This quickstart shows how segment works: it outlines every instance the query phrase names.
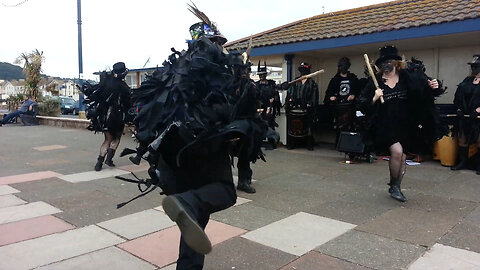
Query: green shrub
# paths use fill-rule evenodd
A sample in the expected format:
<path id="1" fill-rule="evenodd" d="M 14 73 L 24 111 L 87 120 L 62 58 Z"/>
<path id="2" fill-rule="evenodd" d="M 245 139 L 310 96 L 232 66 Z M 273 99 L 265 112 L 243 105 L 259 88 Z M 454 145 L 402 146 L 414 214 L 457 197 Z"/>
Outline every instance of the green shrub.
<path id="1" fill-rule="evenodd" d="M 40 102 L 38 104 L 39 115 L 48 116 L 59 116 L 61 113 L 60 99 L 51 98 L 45 98 Z"/>

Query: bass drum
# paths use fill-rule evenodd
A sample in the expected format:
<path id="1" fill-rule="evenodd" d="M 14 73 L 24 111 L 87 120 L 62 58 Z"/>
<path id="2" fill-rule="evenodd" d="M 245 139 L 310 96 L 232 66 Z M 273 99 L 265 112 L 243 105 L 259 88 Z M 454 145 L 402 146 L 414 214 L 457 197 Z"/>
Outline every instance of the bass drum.
<path id="1" fill-rule="evenodd" d="M 298 138 L 302 138 L 307 137 L 308 133 L 308 120 L 307 111 L 305 110 L 291 110 L 287 115 L 287 135 L 290 136 Z"/>
<path id="2" fill-rule="evenodd" d="M 332 105 L 333 107 L 335 123 L 335 129 L 340 130 L 347 130 L 351 128 L 353 124 L 355 116 L 355 107 L 353 103 L 349 102 L 347 103 L 341 103 Z"/>

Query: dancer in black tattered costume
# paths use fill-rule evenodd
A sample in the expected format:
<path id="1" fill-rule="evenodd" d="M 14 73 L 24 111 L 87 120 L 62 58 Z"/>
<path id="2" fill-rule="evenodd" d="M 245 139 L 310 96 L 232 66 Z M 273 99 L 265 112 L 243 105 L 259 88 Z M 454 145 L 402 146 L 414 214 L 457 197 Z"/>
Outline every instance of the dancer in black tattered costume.
<path id="1" fill-rule="evenodd" d="M 104 162 L 110 167 L 115 166 L 112 160 L 119 145 L 125 123 L 125 116 L 130 106 L 130 89 L 124 80 L 125 77 L 128 72 L 123 62 L 114 63 L 112 72 L 102 72 L 100 76 L 100 83 L 95 85 L 87 84 L 82 87 L 82 92 L 87 96 L 84 102 L 86 105 L 86 117 L 92 121 L 88 128 L 96 132 L 103 132 L 105 139 L 100 148 L 100 152 L 94 170 L 100 171 Z"/>
<path id="2" fill-rule="evenodd" d="M 269 150 L 275 149 L 277 144 L 279 140 L 279 134 L 275 132 L 275 128 L 279 126 L 278 125 L 275 120 L 276 116 L 280 115 L 281 106 L 281 102 L 279 92 L 281 90 L 288 87 L 287 83 L 282 84 L 278 84 L 273 80 L 267 78 L 268 73 L 267 70 L 267 65 L 265 61 L 263 67 L 260 66 L 260 60 L 258 63 L 257 74 L 260 79 L 256 83 L 259 90 L 259 95 L 261 103 L 261 110 L 262 108 L 261 116 L 268 124 L 270 137 L 266 146 L 266 149 Z"/>
<path id="3" fill-rule="evenodd" d="M 424 77 L 415 76 L 406 70 L 406 64 L 398 54 L 398 50 L 393 46 L 385 46 L 380 49 L 380 58 L 375 63 L 379 70 L 377 77 L 380 89 L 376 89 L 371 78 L 360 95 L 360 110 L 369 117 L 367 127 L 373 139 L 376 152 L 390 152 L 389 168 L 390 174 L 389 191 L 391 197 L 402 202 L 407 200 L 401 190 L 401 183 L 406 170 L 406 154 L 411 146 L 411 132 L 420 121 L 425 126 L 431 127 L 434 131 L 440 127 L 432 120 L 435 116 L 423 117 L 419 120 L 418 112 L 431 113 L 436 112 L 429 110 L 430 99 L 425 97 L 432 95 L 428 92 L 441 91 L 438 82 Z M 385 103 L 379 102 L 383 96 Z M 442 132 L 433 132 L 437 135 Z"/>
<path id="4" fill-rule="evenodd" d="M 478 117 L 480 114 L 480 54 L 473 55 L 473 61 L 468 63 L 471 67 L 471 74 L 468 76 L 459 84 L 455 94 L 454 103 L 457 110 L 457 122 L 455 126 L 455 129 L 458 136 L 459 148 L 458 154 L 459 160 L 458 164 L 450 169 L 457 170 L 467 169 L 467 164 L 469 160 L 469 146 L 476 144 L 479 149 L 480 147 L 480 120 Z M 480 158 L 477 157 L 477 160 L 475 166 L 476 174 L 480 175 Z"/>
<path id="5" fill-rule="evenodd" d="M 261 144 L 268 125 L 256 115 L 256 106 L 257 96 L 255 84 L 249 79 L 237 74 L 249 66 L 242 55 L 227 53 L 222 46 L 226 41 L 209 19 L 194 6 L 189 9 L 203 21 L 189 28 L 192 38 L 187 51 L 175 51 L 163 65 L 163 69 L 156 72 L 134 91 L 134 103 L 142 105 L 135 120 L 138 128 L 136 137 L 144 147 L 148 145 L 148 153 L 145 158 L 150 164 L 149 174 L 151 178 L 145 182 L 138 181 L 152 186 L 142 196 L 152 190 L 155 186 L 159 186 L 167 196 L 162 204 L 167 215 L 176 222 L 181 231 L 180 248 L 177 269 L 203 269 L 204 255 L 211 251 L 211 244 L 204 231 L 211 214 L 234 205 L 237 197 L 233 180 L 231 155 L 241 155 L 249 162 L 254 162 L 259 158 L 264 159 L 261 150 Z"/>

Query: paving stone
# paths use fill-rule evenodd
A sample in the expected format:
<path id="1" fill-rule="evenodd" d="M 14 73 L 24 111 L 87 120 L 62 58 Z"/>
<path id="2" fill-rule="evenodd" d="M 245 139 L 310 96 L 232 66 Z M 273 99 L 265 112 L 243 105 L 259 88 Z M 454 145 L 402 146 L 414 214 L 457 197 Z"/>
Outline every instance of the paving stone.
<path id="1" fill-rule="evenodd" d="M 0 209 L 0 224 L 4 224 L 31 218 L 47 215 L 49 215 L 61 212 L 62 211 L 44 202 L 34 202 L 29 204 L 13 206 Z"/>
<path id="2" fill-rule="evenodd" d="M 465 217 L 464 216 L 473 211 L 478 204 L 473 202 L 465 201 L 449 198 L 444 198 L 436 196 L 420 194 L 415 195 L 410 197 L 408 203 L 404 204 L 405 208 L 408 208 L 421 210 L 434 213 L 442 213 L 446 215 L 453 216 L 457 218 Z"/>
<path id="3" fill-rule="evenodd" d="M 464 222 L 470 224 L 480 226 L 480 206 L 478 207 L 468 215 L 465 218 Z"/>
<path id="4" fill-rule="evenodd" d="M 357 227 L 356 229 L 362 231 L 372 233 L 389 238 L 400 240 L 423 246 L 431 246 L 460 220 L 446 215 L 442 213 L 433 213 L 414 209 L 398 208 L 389 211 L 374 219 Z"/>
<path id="5" fill-rule="evenodd" d="M 24 269 L 29 269 L 49 264 L 77 256 L 114 245 L 121 243 L 122 239 L 96 226 L 92 225 L 87 227 L 68 231 L 61 233 L 46 236 L 0 247 L 0 269 L 7 269 L 11 270 Z M 24 254 L 30 254 L 27 256 Z"/>
<path id="6" fill-rule="evenodd" d="M 27 219 L 19 221 L 6 224 L 0 225 L 0 246 L 6 245 L 51 234 L 61 232 L 75 228 L 75 227 L 53 216 L 43 216 L 35 218 Z"/>
<path id="7" fill-rule="evenodd" d="M 212 214 L 211 218 L 224 223 L 241 228 L 248 230 L 254 230 L 284 218 L 288 217 L 288 214 L 273 210 L 261 207 L 251 204 L 243 205 L 229 208 L 225 210 Z"/>
<path id="8" fill-rule="evenodd" d="M 66 181 L 73 183 L 76 183 L 96 180 L 99 179 L 117 176 L 127 174 L 131 173 L 130 172 L 113 168 L 105 168 L 100 171 L 91 171 L 73 174 L 60 176 L 59 178 Z"/>
<path id="9" fill-rule="evenodd" d="M 388 210 L 383 207 L 369 203 L 363 203 L 351 202 L 341 199 L 333 201 L 324 203 L 317 206 L 306 209 L 305 212 L 341 221 L 353 224 L 359 225 L 372 220 L 374 218 L 383 214 Z"/>
<path id="10" fill-rule="evenodd" d="M 40 181 L 36 181 L 14 184 L 12 186 L 21 191 L 15 195 L 27 201 L 33 202 L 34 201 L 45 201 L 51 204 L 51 201 L 55 199 L 73 197 L 86 192 L 92 192 L 96 190 L 96 187 L 92 185 L 88 185 L 76 184 L 70 183 L 57 178 L 51 178 Z"/>
<path id="11" fill-rule="evenodd" d="M 108 193 L 103 197 L 91 199 L 96 203 L 92 203 L 67 209 L 63 212 L 55 215 L 58 217 L 78 227 L 99 223 L 116 218 L 152 208 L 159 205 L 160 200 L 156 201 L 142 197 L 127 205 L 117 210 L 117 204 L 124 202 L 131 198 L 122 198 L 112 197 Z M 66 201 L 61 204 L 68 204 L 68 198 L 61 198 Z M 52 203 L 59 203 L 57 200 Z M 152 196 L 156 198 L 161 196 Z M 106 193 L 98 193 L 102 195 Z M 81 197 L 77 198 L 81 200 Z"/>
<path id="12" fill-rule="evenodd" d="M 297 258 L 292 255 L 273 248 L 268 247 L 248 240 L 236 237 L 215 246 L 212 252 L 206 256 L 205 260 L 204 269 L 227 270 L 235 269 L 236 270 L 275 270 Z"/>
<path id="13" fill-rule="evenodd" d="M 480 254 L 439 244 L 435 244 L 424 256 L 420 258 L 411 265 L 408 269 L 411 270 L 422 270 L 427 269 L 431 270 L 464 269 L 480 269 Z"/>
<path id="14" fill-rule="evenodd" d="M 2 195 L 4 196 L 0 196 L 0 208 L 8 207 L 12 206 L 21 205 L 26 203 L 27 202 L 19 198 L 14 195 Z"/>
<path id="15" fill-rule="evenodd" d="M 480 223 L 473 224 L 467 223 L 461 223 L 456 225 L 452 230 L 442 237 L 439 243 L 446 245 L 480 253 Z"/>
<path id="16" fill-rule="evenodd" d="M 251 202 L 251 200 L 249 199 L 244 198 L 240 197 L 237 196 L 237 198 L 236 202 L 234 206 L 239 206 L 245 204 L 249 202 Z"/>
<path id="17" fill-rule="evenodd" d="M 38 268 L 38 270 L 59 270 L 70 269 L 81 270 L 104 269 L 127 270 L 135 269 L 142 270 L 151 270 L 156 269 L 156 267 L 116 247 L 111 247 L 83 255 L 60 262 Z"/>
<path id="18" fill-rule="evenodd" d="M 275 248 L 294 255 L 301 256 L 314 248 L 352 229 L 355 225 L 326 218 L 306 213 L 301 212 L 258 229 L 241 236 L 245 238 L 267 246 Z"/>
<path id="19" fill-rule="evenodd" d="M 161 270 L 176 270 L 176 263 L 172 264 L 171 264 L 160 269 Z"/>
<path id="20" fill-rule="evenodd" d="M 148 170 L 150 166 L 149 165 L 147 162 L 143 162 L 138 165 L 133 164 L 129 165 L 122 166 L 118 167 L 118 169 L 127 171 L 135 173 L 139 172 L 143 172 Z"/>
<path id="21" fill-rule="evenodd" d="M 44 146 L 41 146 L 33 147 L 34 150 L 41 151 L 47 151 L 63 149 L 67 148 L 67 146 L 61 145 L 48 145 Z"/>
<path id="22" fill-rule="evenodd" d="M 175 223 L 171 221 L 169 217 L 162 213 L 155 210 L 152 209 L 148 210 L 121 217 L 96 224 L 99 226 L 117 234 L 130 240 L 138 237 L 158 231 L 175 225 Z"/>
<path id="23" fill-rule="evenodd" d="M 278 270 L 329 270 L 333 269 L 338 270 L 368 270 L 368 268 L 349 262 L 325 255 L 315 251 L 311 251 L 285 266 Z"/>
<path id="24" fill-rule="evenodd" d="M 24 182 L 40 180 L 54 177 L 58 177 L 62 175 L 61 174 L 51 171 L 40 171 L 42 172 L 38 172 L 23 174 L 15 175 L 0 177 L 0 185 L 19 183 Z"/>
<path id="25" fill-rule="evenodd" d="M 20 191 L 10 186 L 6 185 L 0 185 L 0 196 L 3 195 L 12 194 L 20 192 Z"/>
<path id="26" fill-rule="evenodd" d="M 364 266 L 376 269 L 405 269 L 408 265 L 419 257 L 425 252 L 425 248 L 399 241 L 375 235 L 353 230 L 342 235 L 323 245 L 319 246 L 316 250 L 328 255 L 355 263 Z"/>
<path id="27" fill-rule="evenodd" d="M 132 254 L 149 262 L 160 267 L 160 268 L 170 264 L 176 261 L 178 257 L 178 253 L 180 238 L 180 230 L 175 226 L 124 243 L 118 246 L 122 249 L 127 251 Z M 234 237 L 245 233 L 245 230 L 210 220 L 205 231 L 209 238 L 213 246 Z"/>
<path id="28" fill-rule="evenodd" d="M 179 242 L 180 236 L 180 232 L 176 226 L 175 227 L 171 227 L 164 230 L 141 237 L 118 245 L 118 247 L 144 260 L 161 268 L 176 261 L 178 257 Z"/>

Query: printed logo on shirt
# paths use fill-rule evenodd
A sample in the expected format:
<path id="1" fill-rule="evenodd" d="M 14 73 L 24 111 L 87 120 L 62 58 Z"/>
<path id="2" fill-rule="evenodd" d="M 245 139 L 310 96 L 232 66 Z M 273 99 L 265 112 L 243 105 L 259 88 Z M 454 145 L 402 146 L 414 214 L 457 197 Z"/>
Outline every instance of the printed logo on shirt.
<path id="1" fill-rule="evenodd" d="M 350 94 L 350 81 L 348 80 L 342 80 L 340 83 L 339 95 L 342 96 L 346 96 Z"/>

